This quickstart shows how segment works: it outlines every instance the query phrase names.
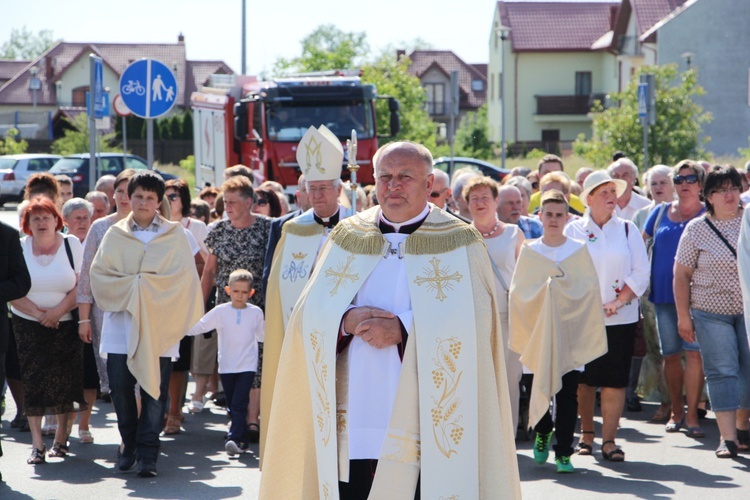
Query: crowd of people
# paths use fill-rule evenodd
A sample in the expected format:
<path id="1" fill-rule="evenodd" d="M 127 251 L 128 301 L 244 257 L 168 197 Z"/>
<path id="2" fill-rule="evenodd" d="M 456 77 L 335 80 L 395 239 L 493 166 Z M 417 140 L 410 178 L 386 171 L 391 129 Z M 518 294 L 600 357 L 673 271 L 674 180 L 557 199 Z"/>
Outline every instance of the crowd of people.
<path id="1" fill-rule="evenodd" d="M 12 314 L 0 329 L 8 344 L 0 369 L 18 411 L 10 426 L 32 434 L 31 465 L 67 455 L 75 422 L 79 446 L 95 442 L 89 419 L 94 405 L 113 403 L 121 439 L 116 468 L 153 478 L 161 444 L 158 435 L 182 433 L 185 413 L 200 413 L 211 398 L 225 407 L 231 420 L 223 446 L 230 458 L 260 442 L 263 498 L 325 497 L 335 487 L 342 498 L 388 497 L 393 492 L 414 491 L 414 498 L 449 491 L 476 499 L 500 490 L 508 498 L 520 497 L 517 467 L 510 466 L 517 430 L 535 432 L 534 461 L 544 465 L 553 447 L 557 472 L 573 473 L 572 456 L 594 454 L 596 405 L 601 407 L 601 457 L 612 462 L 625 461 L 625 450 L 615 442 L 623 411 L 642 411 L 641 400 L 659 404 L 651 420 L 693 439 L 706 437 L 700 421 L 711 408 L 722 436 L 714 455 L 727 459 L 750 449 L 750 346 L 744 322 L 750 296 L 750 222 L 743 209 L 748 183 L 744 170 L 689 160 L 651 167 L 641 176 L 633 161 L 618 153 L 606 169 L 583 168 L 569 176 L 560 157 L 546 154 L 534 170 L 518 166 L 499 182 L 470 169 L 449 173 L 432 169 L 432 154 L 418 143 L 398 142 L 385 145 L 374 156 L 376 185 L 355 190 L 341 180 L 344 151 L 338 139 L 324 126 L 309 129 L 296 149 L 301 174 L 293 210 L 281 184 L 255 181 L 252 170 L 240 165 L 227 169 L 223 186 L 204 188 L 194 200 L 185 180 L 164 181 L 154 172 L 128 170 L 102 181 L 84 199 L 73 198 L 70 178 L 42 173 L 31 176 L 18 212 L 21 235 L 2 225 L 1 302 Z M 455 484 L 457 470 L 474 479 Z M 195 382 L 195 392 L 186 395 L 189 374 Z"/>

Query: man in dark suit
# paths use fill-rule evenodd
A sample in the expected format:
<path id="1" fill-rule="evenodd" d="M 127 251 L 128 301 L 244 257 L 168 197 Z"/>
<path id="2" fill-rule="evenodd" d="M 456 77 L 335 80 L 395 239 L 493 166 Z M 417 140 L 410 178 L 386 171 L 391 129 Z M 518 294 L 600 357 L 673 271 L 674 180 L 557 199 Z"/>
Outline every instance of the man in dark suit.
<path id="1" fill-rule="evenodd" d="M 9 337 L 10 323 L 8 316 L 7 302 L 24 297 L 30 289 L 31 282 L 20 244 L 18 231 L 4 223 L 0 221 L 0 389 L 5 385 L 5 360 Z M 0 456 L 2 456 L 2 448 L 0 444 Z M 24 411 L 22 408 L 18 408 L 18 412 Z"/>

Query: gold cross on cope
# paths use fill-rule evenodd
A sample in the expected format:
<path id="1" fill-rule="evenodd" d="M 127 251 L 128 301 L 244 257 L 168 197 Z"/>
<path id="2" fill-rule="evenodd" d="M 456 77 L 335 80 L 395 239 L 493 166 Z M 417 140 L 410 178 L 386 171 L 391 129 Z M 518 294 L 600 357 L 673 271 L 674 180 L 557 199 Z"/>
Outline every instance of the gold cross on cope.
<path id="1" fill-rule="evenodd" d="M 426 276 L 418 276 L 413 282 L 419 286 L 426 283 L 428 290 L 437 290 L 436 299 L 442 302 L 447 296 L 443 290 L 452 290 L 453 286 L 452 280 L 459 283 L 463 276 L 458 272 L 448 275 L 449 271 L 448 266 L 440 267 L 440 259 L 434 257 L 429 261 L 433 268 L 427 267 L 424 269 Z"/>
<path id="2" fill-rule="evenodd" d="M 353 272 L 354 270 L 352 264 L 355 258 L 354 254 L 347 257 L 346 263 L 339 263 L 335 271 L 332 266 L 325 271 L 325 277 L 330 278 L 330 283 L 334 285 L 332 290 L 330 291 L 330 295 L 332 296 L 336 295 L 340 286 L 345 285 L 346 279 L 354 283 L 359 279 L 359 274 Z"/>

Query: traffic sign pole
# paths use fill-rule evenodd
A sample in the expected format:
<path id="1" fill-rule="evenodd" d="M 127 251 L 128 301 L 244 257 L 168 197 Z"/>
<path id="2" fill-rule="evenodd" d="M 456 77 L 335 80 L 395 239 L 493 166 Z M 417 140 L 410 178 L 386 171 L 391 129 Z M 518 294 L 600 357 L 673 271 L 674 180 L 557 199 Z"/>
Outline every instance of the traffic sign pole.
<path id="1" fill-rule="evenodd" d="M 648 113 L 649 101 L 648 97 L 649 93 L 648 76 L 649 75 L 643 74 L 640 77 L 640 83 L 638 87 L 638 93 L 639 115 L 643 130 L 643 171 L 646 171 L 649 167 L 648 144 L 648 138 L 649 124 Z"/>
<path id="2" fill-rule="evenodd" d="M 103 72 L 102 58 L 90 53 L 90 84 L 89 89 L 94 91 L 90 92 L 91 98 L 94 102 L 90 107 L 89 117 L 88 115 L 89 125 L 90 153 L 89 170 L 89 190 L 94 191 L 96 182 L 97 162 L 96 150 L 97 142 L 96 117 L 95 107 L 99 106 L 98 99 L 94 98 L 99 95 L 103 86 L 102 78 Z"/>

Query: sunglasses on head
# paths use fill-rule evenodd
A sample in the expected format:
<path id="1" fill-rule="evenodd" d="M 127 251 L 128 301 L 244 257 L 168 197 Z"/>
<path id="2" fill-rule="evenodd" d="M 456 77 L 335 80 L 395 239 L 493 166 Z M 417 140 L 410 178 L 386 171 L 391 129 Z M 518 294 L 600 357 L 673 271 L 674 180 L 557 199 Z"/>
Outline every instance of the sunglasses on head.
<path id="1" fill-rule="evenodd" d="M 259 198 L 256 203 L 259 206 L 265 206 L 269 203 L 267 199 L 263 198 Z"/>
<path id="2" fill-rule="evenodd" d="M 172 194 L 168 194 L 167 197 L 170 201 L 176 201 L 178 198 L 179 200 L 179 194 L 175 193 L 170 193 Z"/>
<path id="3" fill-rule="evenodd" d="M 694 174 L 684 176 L 682 175 L 677 175 L 673 177 L 673 181 L 675 185 L 680 185 L 686 182 L 689 184 L 694 184 L 698 182 L 698 176 Z"/>

